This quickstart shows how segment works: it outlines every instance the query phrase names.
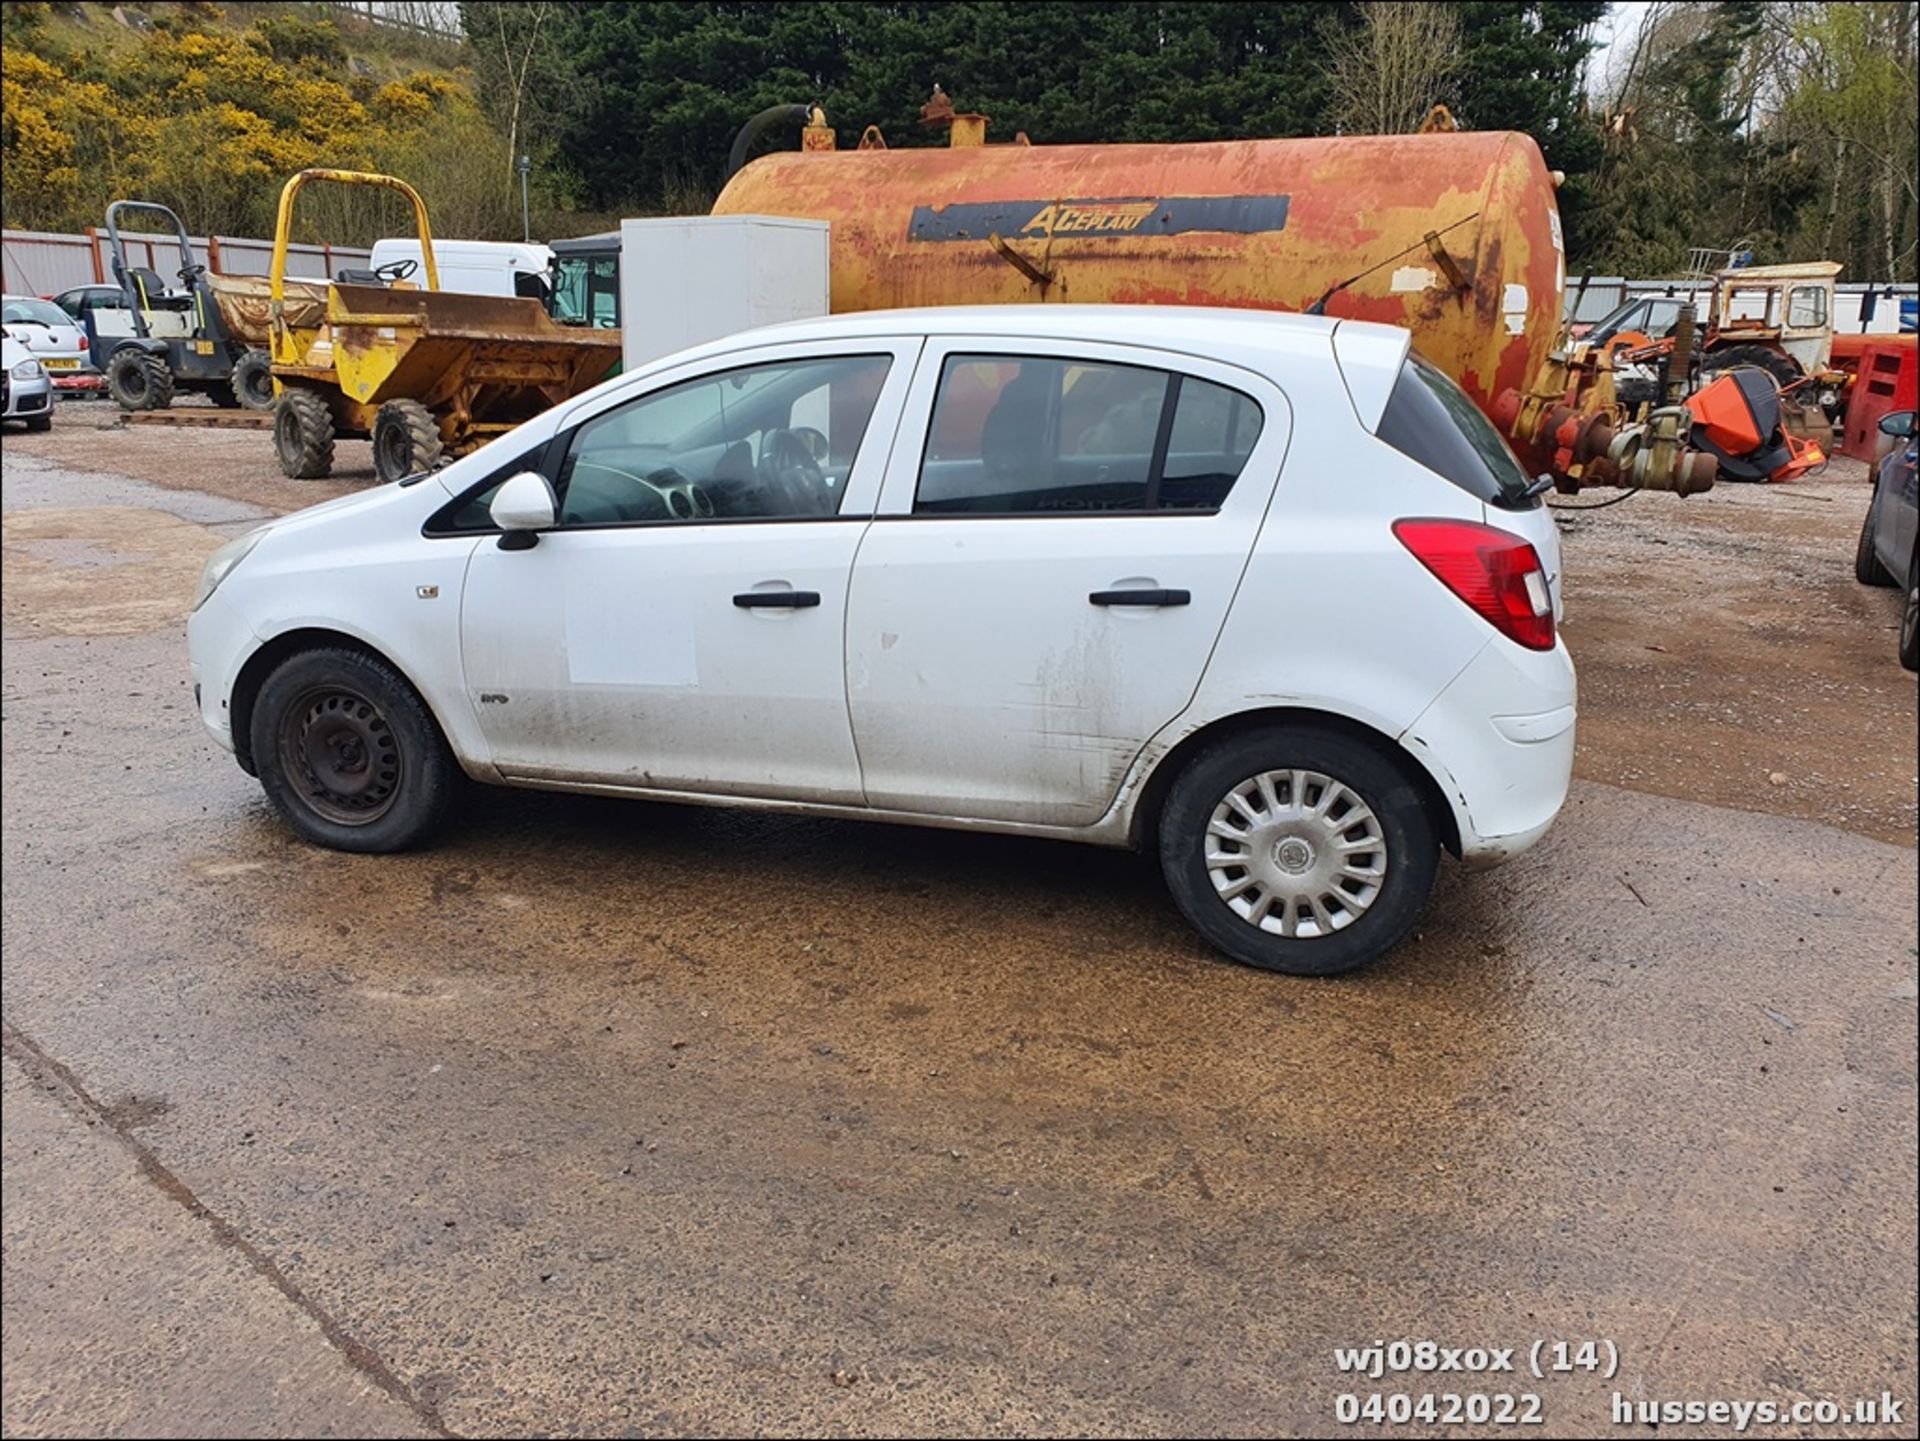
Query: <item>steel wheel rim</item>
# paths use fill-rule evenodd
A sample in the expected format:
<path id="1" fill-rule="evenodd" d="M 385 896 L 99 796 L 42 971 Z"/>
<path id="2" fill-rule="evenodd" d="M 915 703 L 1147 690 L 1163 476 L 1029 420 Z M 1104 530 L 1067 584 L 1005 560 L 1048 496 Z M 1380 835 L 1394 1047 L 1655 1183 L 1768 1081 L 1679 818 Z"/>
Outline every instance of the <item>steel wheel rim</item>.
<path id="1" fill-rule="evenodd" d="M 1206 828 L 1204 857 L 1209 879 L 1221 901 L 1245 923 L 1263 932 L 1290 939 L 1319 939 L 1351 926 L 1376 903 L 1389 873 L 1389 854 L 1381 821 L 1364 797 L 1340 780 L 1312 770 L 1286 769 L 1262 772 L 1232 787 L 1213 809 Z"/>
<path id="2" fill-rule="evenodd" d="M 386 815 L 397 800 L 405 774 L 404 759 L 396 734 L 378 707 L 359 694 L 341 687 L 318 687 L 305 692 L 286 710 L 279 733 L 283 774 L 306 805 L 326 821 L 349 826 L 369 825 Z"/>

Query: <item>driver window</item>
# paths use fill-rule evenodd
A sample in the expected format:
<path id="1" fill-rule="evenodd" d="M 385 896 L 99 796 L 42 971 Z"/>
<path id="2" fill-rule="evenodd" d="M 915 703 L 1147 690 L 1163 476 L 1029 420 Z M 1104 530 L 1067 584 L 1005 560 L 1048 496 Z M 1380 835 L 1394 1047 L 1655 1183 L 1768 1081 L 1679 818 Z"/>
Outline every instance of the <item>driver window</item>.
<path id="1" fill-rule="evenodd" d="M 1827 321 L 1826 292 L 1821 286 L 1796 287 L 1790 294 L 1787 323 L 1790 328 L 1810 328 L 1824 326 Z"/>
<path id="2" fill-rule="evenodd" d="M 866 427 L 892 362 L 885 354 L 756 365 L 719 373 L 650 393 L 592 419 L 574 433 L 558 478 L 562 526 L 754 519 L 790 519 L 836 515 Z"/>

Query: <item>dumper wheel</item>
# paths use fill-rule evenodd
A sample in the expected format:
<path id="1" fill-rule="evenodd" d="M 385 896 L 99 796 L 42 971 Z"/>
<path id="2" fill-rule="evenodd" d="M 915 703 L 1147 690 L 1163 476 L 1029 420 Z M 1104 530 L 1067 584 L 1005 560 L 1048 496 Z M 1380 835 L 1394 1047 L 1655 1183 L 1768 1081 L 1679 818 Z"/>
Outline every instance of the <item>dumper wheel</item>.
<path id="1" fill-rule="evenodd" d="M 434 468 L 442 457 L 443 445 L 437 422 L 426 406 L 414 399 L 396 399 L 382 405 L 376 415 L 372 437 L 376 471 L 382 482 L 393 482 Z"/>
<path id="2" fill-rule="evenodd" d="M 231 371 L 230 383 L 242 406 L 248 409 L 263 411 L 273 409 L 274 397 L 270 354 L 261 350 L 249 350 L 242 355 Z"/>
<path id="3" fill-rule="evenodd" d="M 334 456 L 334 425 L 331 413 L 321 397 L 307 390 L 289 390 L 277 400 L 275 407 L 274 434 L 276 451 L 284 473 L 291 478 L 323 478 L 330 474 Z"/>
<path id="4" fill-rule="evenodd" d="M 130 412 L 165 409 L 170 407 L 174 389 L 173 376 L 163 357 L 123 345 L 109 361 L 106 377 L 108 390 L 122 409 Z"/>

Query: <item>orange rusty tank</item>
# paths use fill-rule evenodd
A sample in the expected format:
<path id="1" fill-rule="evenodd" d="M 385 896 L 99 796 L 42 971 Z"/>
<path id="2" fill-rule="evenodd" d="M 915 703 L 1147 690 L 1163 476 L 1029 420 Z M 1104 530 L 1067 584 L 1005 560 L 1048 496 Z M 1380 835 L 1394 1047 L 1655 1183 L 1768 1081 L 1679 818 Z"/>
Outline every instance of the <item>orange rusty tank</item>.
<path id="1" fill-rule="evenodd" d="M 831 222 L 831 306 L 837 312 L 900 306 L 1035 301 L 1222 305 L 1302 311 L 1343 280 L 1369 272 L 1326 302 L 1325 314 L 1405 325 L 1423 353 L 1456 378 L 1484 410 L 1503 389 L 1524 387 L 1559 332 L 1565 269 L 1554 183 L 1532 138 L 1518 133 L 1478 132 L 1157 145 L 976 146 L 773 153 L 754 161 L 733 177 L 714 206 L 714 214 L 769 214 Z"/>

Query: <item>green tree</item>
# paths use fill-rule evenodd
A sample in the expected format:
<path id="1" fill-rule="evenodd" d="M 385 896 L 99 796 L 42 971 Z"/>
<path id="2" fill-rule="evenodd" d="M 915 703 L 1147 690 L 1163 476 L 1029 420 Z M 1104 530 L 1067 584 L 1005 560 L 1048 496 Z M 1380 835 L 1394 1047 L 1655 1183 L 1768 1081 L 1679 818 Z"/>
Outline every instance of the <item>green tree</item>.
<path id="1" fill-rule="evenodd" d="M 1603 0 L 1553 0 L 1532 4 L 1505 3 L 1501 0 L 1463 0 L 1455 5 L 1461 28 L 1462 59 L 1450 101 L 1460 123 L 1475 130 L 1513 129 L 1532 135 L 1540 145 L 1548 165 L 1568 175 L 1558 196 L 1570 254 L 1576 258 L 1592 245 L 1594 226 L 1605 222 L 1594 214 L 1593 174 L 1601 162 L 1602 145 L 1587 117 L 1583 80 L 1594 45 L 1593 30 L 1608 9 Z"/>
<path id="2" fill-rule="evenodd" d="M 825 0 L 803 7 L 742 4 L 574 6 L 567 14 L 565 48 L 595 80 L 594 97 L 566 133 L 566 146 L 594 203 L 656 205 L 714 193 L 734 134 L 748 116 L 778 103 L 821 103 L 849 146 L 869 123 L 880 125 L 892 146 L 933 143 L 917 124 L 918 110 L 937 82 L 964 109 L 987 113 L 1001 138 L 1023 130 L 1037 143 L 1197 140 L 1317 132 L 1328 95 L 1319 25 L 1353 23 L 1349 5 L 1119 3 L 1096 6 L 1052 0 L 957 0 L 953 3 L 861 3 Z"/>

